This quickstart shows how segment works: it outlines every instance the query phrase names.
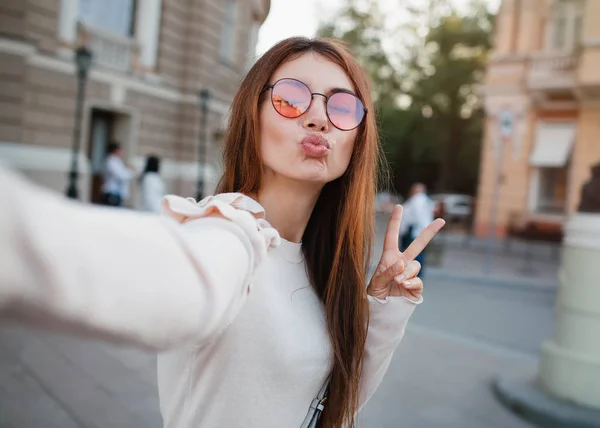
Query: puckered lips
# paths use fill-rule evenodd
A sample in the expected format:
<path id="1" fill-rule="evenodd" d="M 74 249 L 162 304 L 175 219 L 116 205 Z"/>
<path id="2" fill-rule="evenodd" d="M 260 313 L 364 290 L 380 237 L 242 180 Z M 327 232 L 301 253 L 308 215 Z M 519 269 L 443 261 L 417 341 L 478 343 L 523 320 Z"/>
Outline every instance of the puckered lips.
<path id="1" fill-rule="evenodd" d="M 331 150 L 331 146 L 329 142 L 322 135 L 315 133 L 309 134 L 301 140 L 300 144 L 306 154 L 311 157 L 323 157 L 327 155 Z"/>

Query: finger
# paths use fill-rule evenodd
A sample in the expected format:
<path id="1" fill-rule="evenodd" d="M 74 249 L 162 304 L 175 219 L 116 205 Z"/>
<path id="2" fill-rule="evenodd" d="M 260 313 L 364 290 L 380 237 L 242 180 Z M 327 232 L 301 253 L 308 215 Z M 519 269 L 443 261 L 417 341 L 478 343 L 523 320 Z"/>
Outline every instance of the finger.
<path id="1" fill-rule="evenodd" d="M 396 205 L 391 214 L 390 219 L 388 223 L 384 240 L 384 252 L 388 250 L 397 250 L 400 230 L 400 226 L 402 219 L 402 215 L 403 209 L 401 205 Z"/>
<path id="2" fill-rule="evenodd" d="M 394 279 L 394 277 L 403 272 L 405 268 L 405 264 L 401 259 L 378 275 L 374 276 L 371 281 L 371 286 L 378 290 L 387 287 Z"/>
<path id="3" fill-rule="evenodd" d="M 391 251 L 387 251 L 383 253 L 379 262 L 376 269 L 376 274 L 380 274 L 382 273 L 391 266 L 398 261 L 403 259 L 402 258 L 401 254 L 398 249 Z"/>
<path id="4" fill-rule="evenodd" d="M 409 280 L 417 276 L 421 269 L 421 265 L 418 261 L 414 260 L 407 264 L 403 272 L 399 274 L 394 277 L 394 281 L 399 284 L 402 284 L 404 281 Z"/>
<path id="5" fill-rule="evenodd" d="M 416 277 L 409 280 L 404 281 L 401 285 L 402 285 L 402 287 L 414 293 L 415 292 L 421 292 L 423 289 L 423 282 L 420 278 Z"/>
<path id="6" fill-rule="evenodd" d="M 444 220 L 438 218 L 427 226 L 419 235 L 409 246 L 403 254 L 406 261 L 412 261 L 418 256 L 434 237 L 445 224 Z"/>

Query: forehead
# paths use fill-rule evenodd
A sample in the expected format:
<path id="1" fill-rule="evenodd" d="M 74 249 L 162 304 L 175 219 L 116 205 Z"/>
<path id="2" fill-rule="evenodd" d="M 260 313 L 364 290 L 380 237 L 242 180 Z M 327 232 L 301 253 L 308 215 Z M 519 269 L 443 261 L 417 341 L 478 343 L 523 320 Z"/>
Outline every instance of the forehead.
<path id="1" fill-rule="evenodd" d="M 307 52 L 298 57 L 284 63 L 276 70 L 271 79 L 271 83 L 283 78 L 294 78 L 303 82 L 309 86 L 312 91 L 317 92 L 325 92 L 332 88 L 343 88 L 355 91 L 354 86 L 344 70 L 337 64 L 319 54 L 311 52 Z"/>

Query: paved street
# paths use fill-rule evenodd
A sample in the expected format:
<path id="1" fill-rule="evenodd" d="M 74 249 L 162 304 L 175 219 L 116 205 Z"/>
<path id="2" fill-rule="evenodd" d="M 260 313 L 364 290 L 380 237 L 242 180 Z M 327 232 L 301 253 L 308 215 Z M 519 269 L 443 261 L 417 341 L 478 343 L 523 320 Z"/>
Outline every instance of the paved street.
<path id="1" fill-rule="evenodd" d="M 360 416 L 360 427 L 432 428 L 525 428 L 529 426 L 505 410 L 492 396 L 490 381 L 499 374 L 524 372 L 535 365 L 540 342 L 552 336 L 554 291 L 553 286 L 505 286 L 461 280 L 454 275 L 443 276 L 439 272 L 453 272 L 449 267 L 436 273 L 432 270 L 426 284 L 425 301 L 415 313 L 403 342 L 382 385 Z M 0 428 L 106 427 L 149 428 L 161 426 L 156 389 L 155 356 L 132 349 L 50 334 L 5 327 L 0 330 Z M 539 261 L 549 266 L 557 266 L 551 259 Z M 476 252 L 466 248 L 461 255 Z M 479 267 L 471 265 L 474 272 Z"/>

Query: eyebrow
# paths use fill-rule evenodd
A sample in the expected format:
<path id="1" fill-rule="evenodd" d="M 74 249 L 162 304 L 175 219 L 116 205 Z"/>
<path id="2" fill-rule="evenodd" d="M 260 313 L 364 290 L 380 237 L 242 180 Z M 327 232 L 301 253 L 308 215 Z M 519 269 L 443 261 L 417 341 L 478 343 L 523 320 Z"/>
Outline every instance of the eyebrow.
<path id="1" fill-rule="evenodd" d="M 356 92 L 346 87 L 333 87 L 328 89 L 324 92 L 327 96 L 328 95 L 336 93 L 347 93 L 356 96 L 358 99 L 358 96 Z M 311 91 L 313 91 L 312 86 L 312 85 L 306 82 L 306 80 L 300 78 L 292 77 L 281 77 L 274 81 L 271 85 L 273 84 L 277 81 L 283 79 L 289 79 L 296 80 L 308 86 Z"/>
<path id="2" fill-rule="evenodd" d="M 358 95 L 353 91 L 347 88 L 339 87 L 333 87 L 335 88 L 331 88 L 327 91 L 329 94 L 338 93 L 346 93 L 356 96 Z"/>

